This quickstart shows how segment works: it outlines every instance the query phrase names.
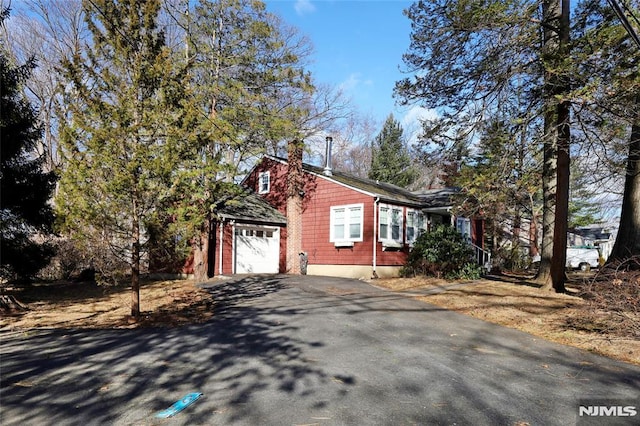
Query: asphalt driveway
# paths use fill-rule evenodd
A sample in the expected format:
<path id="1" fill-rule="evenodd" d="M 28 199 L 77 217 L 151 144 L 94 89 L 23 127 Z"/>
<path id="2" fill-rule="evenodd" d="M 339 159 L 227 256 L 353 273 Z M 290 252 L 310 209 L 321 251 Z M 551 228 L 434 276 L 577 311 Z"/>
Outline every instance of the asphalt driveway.
<path id="1" fill-rule="evenodd" d="M 188 425 L 340 425 L 544 425 L 607 424 L 615 418 L 578 418 L 578 405 L 606 399 L 608 404 L 640 407 L 640 368 L 546 341 L 518 332 L 448 311 L 353 280 L 321 277 L 274 276 L 239 278 L 206 286 L 218 303 L 214 321 L 178 329 L 81 331 L 77 330 L 43 330 L 0 334 L 0 425 L 148 425 L 155 424 Z M 190 392 L 203 392 L 203 397 L 174 417 L 163 421 L 154 415 Z M 619 417 L 623 424 L 638 424 L 639 417 Z"/>

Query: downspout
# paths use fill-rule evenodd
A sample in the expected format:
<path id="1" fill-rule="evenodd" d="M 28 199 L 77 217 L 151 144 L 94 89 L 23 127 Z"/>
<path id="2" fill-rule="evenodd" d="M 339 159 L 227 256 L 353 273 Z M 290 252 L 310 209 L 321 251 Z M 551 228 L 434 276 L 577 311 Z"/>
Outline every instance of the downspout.
<path id="1" fill-rule="evenodd" d="M 229 222 L 232 226 L 232 275 L 235 274 L 236 264 L 236 257 L 235 236 L 235 221 L 233 220 Z"/>
<path id="2" fill-rule="evenodd" d="M 223 275 L 223 244 L 224 228 L 225 224 L 224 223 L 224 219 L 220 222 L 219 237 L 219 275 Z"/>
<path id="3" fill-rule="evenodd" d="M 373 256 L 372 260 L 373 274 L 372 272 L 373 278 L 379 278 L 376 271 L 377 263 L 377 206 L 379 202 L 380 198 L 379 197 L 375 197 L 373 205 Z"/>

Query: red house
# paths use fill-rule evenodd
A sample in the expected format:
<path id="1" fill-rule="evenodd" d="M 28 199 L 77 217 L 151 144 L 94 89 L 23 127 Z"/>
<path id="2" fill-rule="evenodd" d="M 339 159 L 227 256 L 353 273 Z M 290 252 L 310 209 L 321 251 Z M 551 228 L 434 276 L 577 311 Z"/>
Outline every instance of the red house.
<path id="1" fill-rule="evenodd" d="M 457 227 L 473 243 L 482 241 L 482 223 L 452 216 L 450 212 L 453 189 L 449 188 L 414 193 L 394 185 L 361 178 L 332 170 L 330 159 L 324 168 L 302 163 L 301 158 L 291 164 L 284 158 L 265 156 L 250 172 L 241 184 L 248 190 L 235 204 L 228 204 L 217 213 L 220 219 L 215 225 L 214 249 L 210 256 L 209 270 L 214 274 L 261 273 L 303 273 L 318 275 L 364 278 L 397 276 L 417 236 L 435 224 L 449 223 Z M 291 177 L 296 170 L 300 180 L 296 186 Z"/>

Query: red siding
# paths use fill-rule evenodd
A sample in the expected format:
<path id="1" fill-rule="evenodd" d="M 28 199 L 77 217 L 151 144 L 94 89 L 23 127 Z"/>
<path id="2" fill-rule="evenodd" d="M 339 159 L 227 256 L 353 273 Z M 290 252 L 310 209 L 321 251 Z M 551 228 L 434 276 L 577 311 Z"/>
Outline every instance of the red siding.
<path id="1" fill-rule="evenodd" d="M 270 204 L 284 214 L 286 214 L 287 177 L 287 165 L 268 158 L 264 158 L 252 171 L 247 177 L 244 182 L 245 186 L 259 194 L 259 189 L 258 180 L 259 174 L 266 171 L 270 172 L 270 192 L 262 195 Z"/>
<path id="2" fill-rule="evenodd" d="M 308 253 L 309 264 L 364 265 L 373 265 L 373 248 L 372 243 L 374 232 L 374 198 L 319 176 L 305 172 L 306 180 L 304 191 L 302 235 L 302 250 Z M 330 210 L 332 206 L 348 205 L 349 204 L 364 204 L 363 242 L 354 242 L 354 247 L 344 248 L 336 248 L 330 240 Z M 257 192 L 259 172 L 270 171 L 271 189 L 264 197 L 273 206 L 286 215 L 286 165 L 266 157 L 245 180 L 245 185 Z M 397 266 L 405 263 L 409 248 L 398 251 L 383 251 L 381 243 L 377 241 L 376 266 Z M 280 271 L 284 272 L 287 230 L 283 229 L 281 236 L 281 254 Z"/>
<path id="3" fill-rule="evenodd" d="M 244 181 L 244 185 L 259 194 L 259 174 L 266 171 L 270 172 L 270 192 L 262 195 L 272 206 L 286 216 L 287 190 L 287 165 L 282 163 L 265 157 L 254 168 Z M 280 253 L 279 270 L 282 274 L 286 271 L 287 233 L 286 227 L 282 227 L 280 233 Z"/>
<path id="4" fill-rule="evenodd" d="M 372 265 L 372 248 L 373 198 L 316 176 L 311 176 L 314 184 L 312 192 L 306 191 L 305 196 L 305 209 L 303 215 L 303 238 L 302 243 L 303 251 L 307 252 L 309 257 L 309 264 L 364 265 Z M 363 204 L 364 223 L 363 228 L 363 242 L 355 242 L 353 247 L 345 248 L 336 248 L 330 240 L 330 207 L 349 204 Z"/>
<path id="5" fill-rule="evenodd" d="M 214 222 L 211 228 L 212 235 L 212 239 L 214 243 L 209 249 L 214 251 L 212 256 L 210 258 L 212 263 L 208 265 L 208 271 L 210 275 L 216 276 L 220 275 L 219 266 L 219 257 L 220 249 L 219 232 L 220 222 Z"/>
<path id="6" fill-rule="evenodd" d="M 233 273 L 233 237 L 234 239 L 233 230 L 233 226 L 228 222 L 217 222 L 214 228 L 213 232 L 215 232 L 215 252 L 212 258 L 214 259 L 213 265 L 209 265 L 209 271 L 215 276 L 220 275 L 220 226 L 223 225 L 223 232 L 222 275 L 228 275 Z"/>

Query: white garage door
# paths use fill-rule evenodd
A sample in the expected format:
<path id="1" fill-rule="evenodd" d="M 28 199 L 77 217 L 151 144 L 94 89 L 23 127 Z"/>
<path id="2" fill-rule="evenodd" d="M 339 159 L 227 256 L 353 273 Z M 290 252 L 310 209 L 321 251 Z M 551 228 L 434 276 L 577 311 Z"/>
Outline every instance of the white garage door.
<path id="1" fill-rule="evenodd" d="M 250 226 L 236 226 L 235 235 L 235 273 L 279 273 L 279 251 L 280 245 L 279 232 L 279 228 Z"/>

